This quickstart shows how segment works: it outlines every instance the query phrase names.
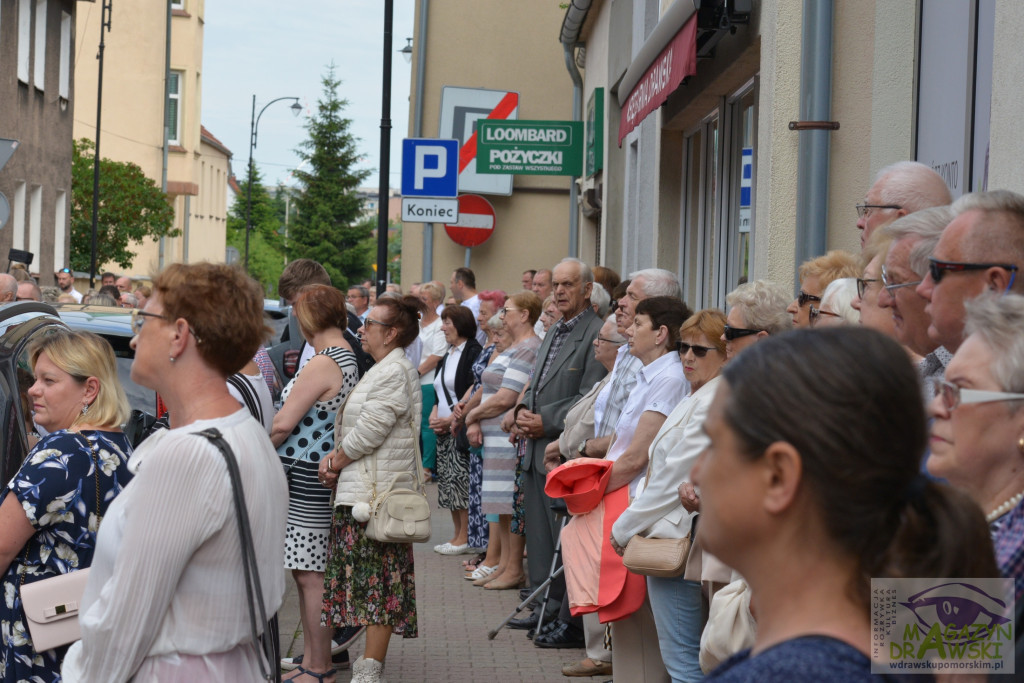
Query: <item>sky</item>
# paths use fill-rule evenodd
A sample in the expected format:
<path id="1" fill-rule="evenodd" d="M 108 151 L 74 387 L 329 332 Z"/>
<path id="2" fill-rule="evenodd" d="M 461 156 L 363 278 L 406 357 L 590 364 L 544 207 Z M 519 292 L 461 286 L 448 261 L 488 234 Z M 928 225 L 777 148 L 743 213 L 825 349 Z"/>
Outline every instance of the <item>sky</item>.
<path id="1" fill-rule="evenodd" d="M 252 97 L 256 95 L 256 112 L 277 97 L 299 97 L 304 111 L 296 118 L 292 113 L 288 99 L 269 106 L 260 117 L 253 159 L 266 185 L 293 184 L 290 172 L 302 162 L 294 150 L 307 138 L 305 124 L 323 94 L 322 77 L 333 60 L 336 78 L 341 81 L 338 95 L 349 102 L 345 111 L 361 157 L 360 167 L 372 171 L 363 186 L 378 186 L 383 63 L 384 0 L 298 0 L 290 4 L 274 0 L 206 0 L 205 7 L 202 124 L 232 151 L 231 168 L 240 181 L 245 177 L 248 160 Z M 414 0 L 394 0 L 392 68 L 390 187 L 400 187 L 400 147 L 408 131 L 411 67 L 398 52 L 414 34 Z"/>

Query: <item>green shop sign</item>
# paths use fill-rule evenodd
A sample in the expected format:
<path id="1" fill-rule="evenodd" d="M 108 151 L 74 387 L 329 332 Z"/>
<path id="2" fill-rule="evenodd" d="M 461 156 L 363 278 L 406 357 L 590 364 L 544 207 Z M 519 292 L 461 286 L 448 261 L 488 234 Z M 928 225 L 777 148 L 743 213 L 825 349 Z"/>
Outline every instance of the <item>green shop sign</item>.
<path id="1" fill-rule="evenodd" d="M 583 168 L 583 123 L 576 121 L 517 121 L 479 120 L 477 124 L 477 174 L 561 175 L 580 176 Z"/>

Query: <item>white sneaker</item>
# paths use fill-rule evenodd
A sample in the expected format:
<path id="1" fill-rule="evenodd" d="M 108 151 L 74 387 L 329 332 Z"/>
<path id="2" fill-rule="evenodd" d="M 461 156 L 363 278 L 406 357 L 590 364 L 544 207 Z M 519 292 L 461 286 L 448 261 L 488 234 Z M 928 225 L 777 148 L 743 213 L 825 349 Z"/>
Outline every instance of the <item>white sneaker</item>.
<path id="1" fill-rule="evenodd" d="M 367 659 L 361 656 L 352 665 L 352 674 L 351 683 L 385 683 L 382 675 L 384 666 L 383 663 L 373 659 Z"/>

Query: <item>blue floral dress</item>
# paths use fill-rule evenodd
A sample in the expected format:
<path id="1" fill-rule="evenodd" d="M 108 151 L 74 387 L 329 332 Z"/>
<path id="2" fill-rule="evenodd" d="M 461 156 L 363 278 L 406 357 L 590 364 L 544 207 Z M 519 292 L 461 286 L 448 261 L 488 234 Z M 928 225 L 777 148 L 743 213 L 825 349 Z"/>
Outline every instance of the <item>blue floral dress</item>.
<path id="1" fill-rule="evenodd" d="M 132 477 L 126 466 L 131 449 L 128 439 L 120 432 L 86 431 L 77 433 L 61 430 L 48 435 L 31 450 L 18 473 L 0 493 L 0 502 L 10 493 L 18 498 L 35 533 L 7 569 L 2 579 L 3 600 L 0 604 L 0 637 L 3 647 L 0 663 L 0 679 L 5 683 L 20 681 L 51 683 L 60 681 L 60 666 L 67 647 L 35 653 L 26 624 L 20 594 L 20 585 L 91 566 L 100 516 Z"/>
<path id="2" fill-rule="evenodd" d="M 482 509 L 482 488 L 484 472 L 483 447 L 470 447 L 469 474 L 468 543 L 470 548 L 486 549 L 489 539 L 489 527 Z M 496 348 L 496 344 L 491 344 L 484 348 L 472 365 L 474 383 L 472 388 L 473 394 L 481 390 L 482 376 L 487 367 L 492 355 Z"/>

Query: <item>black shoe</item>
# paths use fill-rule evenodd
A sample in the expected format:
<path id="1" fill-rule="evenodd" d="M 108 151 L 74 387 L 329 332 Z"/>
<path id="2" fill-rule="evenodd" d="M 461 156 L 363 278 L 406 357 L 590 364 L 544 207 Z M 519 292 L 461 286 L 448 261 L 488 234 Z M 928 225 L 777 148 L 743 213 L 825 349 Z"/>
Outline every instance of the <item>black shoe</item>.
<path id="1" fill-rule="evenodd" d="M 345 650 L 332 655 L 332 665 L 336 670 L 348 669 L 350 666 L 349 652 Z M 303 662 L 303 655 L 300 654 L 294 657 L 281 659 L 280 668 L 287 671 L 293 670 L 301 666 Z"/>
<path id="2" fill-rule="evenodd" d="M 351 646 L 365 630 L 366 626 L 347 626 L 343 627 L 338 627 L 334 628 L 332 638 L 332 654 L 337 654 L 348 650 Z"/>
<path id="3" fill-rule="evenodd" d="M 544 624 L 541 629 L 541 635 L 546 635 L 552 633 L 562 622 L 557 619 L 553 619 L 544 622 Z M 537 629 L 530 629 L 527 634 L 527 638 L 533 640 Z"/>
<path id="4" fill-rule="evenodd" d="M 519 597 L 521 601 L 525 600 L 533 593 L 535 589 L 528 586 L 519 590 Z"/>
<path id="5" fill-rule="evenodd" d="M 584 647 L 584 634 L 582 629 L 566 622 L 562 622 L 552 633 L 535 637 L 534 643 L 537 647 L 546 648 L 580 648 Z"/>
<path id="6" fill-rule="evenodd" d="M 510 629 L 524 630 L 532 629 L 536 628 L 538 621 L 538 615 L 534 613 L 526 617 L 516 619 L 512 619 L 506 624 Z"/>

